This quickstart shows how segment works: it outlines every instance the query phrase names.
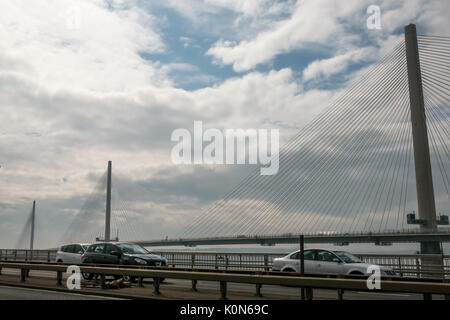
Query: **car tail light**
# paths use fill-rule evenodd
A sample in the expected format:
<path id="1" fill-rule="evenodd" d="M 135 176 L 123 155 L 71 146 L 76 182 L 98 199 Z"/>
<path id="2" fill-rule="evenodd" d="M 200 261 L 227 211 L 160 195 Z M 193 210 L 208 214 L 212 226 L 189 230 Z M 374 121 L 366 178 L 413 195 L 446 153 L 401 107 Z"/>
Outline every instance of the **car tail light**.
<path id="1" fill-rule="evenodd" d="M 81 259 L 83 259 L 85 255 L 85 253 L 84 253 L 81 255 Z"/>

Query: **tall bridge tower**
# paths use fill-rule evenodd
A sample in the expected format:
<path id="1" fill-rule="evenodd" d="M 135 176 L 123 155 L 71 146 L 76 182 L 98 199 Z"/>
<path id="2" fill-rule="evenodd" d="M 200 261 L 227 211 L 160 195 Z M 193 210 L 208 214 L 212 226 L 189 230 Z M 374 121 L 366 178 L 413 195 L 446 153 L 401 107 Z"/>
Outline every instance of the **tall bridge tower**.
<path id="1" fill-rule="evenodd" d="M 421 231 L 426 232 L 433 232 L 437 231 L 436 211 L 430 156 L 424 101 L 421 72 L 416 27 L 413 23 L 405 27 L 405 38 L 407 65 L 409 87 L 411 119 L 414 155 L 418 210 Z M 439 242 L 421 242 L 421 253 L 439 254 L 441 250 Z"/>

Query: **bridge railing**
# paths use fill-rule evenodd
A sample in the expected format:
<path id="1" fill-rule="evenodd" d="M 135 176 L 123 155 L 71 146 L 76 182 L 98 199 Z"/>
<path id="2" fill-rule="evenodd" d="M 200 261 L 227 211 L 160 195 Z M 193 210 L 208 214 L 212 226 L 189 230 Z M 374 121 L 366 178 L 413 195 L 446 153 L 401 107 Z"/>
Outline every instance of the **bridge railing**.
<path id="1" fill-rule="evenodd" d="M 175 270 L 165 268 L 143 267 L 136 267 L 81 265 L 79 271 L 100 275 L 100 285 L 102 289 L 106 289 L 106 276 L 123 276 L 127 275 L 139 278 L 138 284 L 140 288 L 144 278 L 153 278 L 154 293 L 160 296 L 161 279 L 177 279 L 192 280 L 192 291 L 197 291 L 197 281 L 211 281 L 220 283 L 220 289 L 221 299 L 227 299 L 227 283 L 244 283 L 256 285 L 256 295 L 261 297 L 261 289 L 263 285 L 291 286 L 306 288 L 308 300 L 313 298 L 313 288 L 337 290 L 337 297 L 342 301 L 344 291 L 372 291 L 367 286 L 367 280 L 360 276 L 354 276 L 350 278 L 343 276 L 330 277 L 325 275 L 309 276 L 303 276 L 294 273 L 281 275 L 273 274 L 256 274 L 229 272 L 218 272 Z M 381 279 L 382 283 L 380 288 L 374 291 L 379 292 L 403 292 L 423 294 L 423 299 L 431 299 L 432 294 L 444 295 L 444 299 L 450 299 L 450 284 L 443 280 L 423 280 L 419 279 L 406 281 L 399 277 L 386 277 Z M 63 273 L 67 272 L 68 265 L 60 264 L 21 262 L 0 262 L 0 283 L 2 276 L 2 269 L 20 269 L 20 279 L 22 283 L 26 282 L 31 270 L 42 270 L 56 272 L 56 282 L 58 286 L 63 286 Z"/>
<path id="2" fill-rule="evenodd" d="M 168 259 L 168 266 L 182 268 L 209 269 L 235 271 L 268 271 L 272 269 L 274 259 L 285 256 L 285 253 L 249 253 L 199 252 L 177 251 L 151 251 Z M 382 254 L 359 254 L 358 257 L 364 262 L 392 268 L 394 270 L 404 277 L 420 278 L 426 275 L 441 278 L 450 279 L 450 255 L 404 255 L 394 254 L 390 255 Z M 19 261 L 42 262 L 55 262 L 56 258 L 56 250 L 35 250 L 13 249 L 0 249 L 0 261 Z M 433 264 L 425 262 L 426 258 L 434 257 L 437 263 Z"/>
<path id="3" fill-rule="evenodd" d="M 398 272 L 405 277 L 415 277 L 419 278 L 425 275 L 432 275 L 437 277 L 450 278 L 450 255 L 423 255 L 419 254 L 413 255 L 391 255 L 369 254 L 362 254 L 358 256 L 363 262 L 389 267 Z M 431 257 L 432 262 L 429 262 Z"/>
<path id="4" fill-rule="evenodd" d="M 197 268 L 204 268 L 220 270 L 243 270 L 254 271 L 256 270 L 267 271 L 271 270 L 275 258 L 285 256 L 285 254 L 275 253 L 231 253 L 209 252 L 192 252 L 162 251 L 160 252 L 152 252 L 167 258 L 169 266 Z"/>
<path id="5" fill-rule="evenodd" d="M 56 250 L 40 250 L 18 249 L 0 249 L 0 261 L 20 261 L 51 262 L 55 262 L 56 256 Z"/>
<path id="6" fill-rule="evenodd" d="M 153 252 L 162 256 L 168 259 L 168 264 L 172 266 L 190 268 L 211 268 L 219 270 L 239 270 L 266 271 L 271 270 L 275 258 L 282 257 L 286 255 L 285 253 L 229 253 L 207 252 L 166 251 L 165 251 Z M 364 262 L 389 267 L 405 277 L 414 277 L 419 278 L 425 275 L 442 278 L 450 278 L 450 255 L 392 255 L 370 254 L 356 255 Z M 426 263 L 424 258 L 429 258 L 432 257 L 439 263 L 435 264 Z"/>

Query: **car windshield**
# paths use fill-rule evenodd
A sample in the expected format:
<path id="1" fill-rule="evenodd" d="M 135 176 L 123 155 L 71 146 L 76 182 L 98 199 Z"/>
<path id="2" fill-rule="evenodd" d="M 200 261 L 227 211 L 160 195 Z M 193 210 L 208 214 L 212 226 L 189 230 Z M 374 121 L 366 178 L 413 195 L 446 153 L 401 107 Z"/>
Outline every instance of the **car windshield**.
<path id="1" fill-rule="evenodd" d="M 355 256 L 347 252 L 339 251 L 335 251 L 334 253 L 346 263 L 361 263 L 361 260 Z"/>
<path id="2" fill-rule="evenodd" d="M 117 245 L 121 250 L 123 253 L 130 254 L 148 254 L 149 252 L 144 248 L 136 244 L 117 244 Z"/>

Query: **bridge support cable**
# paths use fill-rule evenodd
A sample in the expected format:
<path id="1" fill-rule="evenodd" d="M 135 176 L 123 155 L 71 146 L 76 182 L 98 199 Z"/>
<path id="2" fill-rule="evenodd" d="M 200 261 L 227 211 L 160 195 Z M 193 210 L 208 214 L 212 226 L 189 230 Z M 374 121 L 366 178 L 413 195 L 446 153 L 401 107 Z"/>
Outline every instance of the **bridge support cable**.
<path id="1" fill-rule="evenodd" d="M 27 216 L 27 220 L 26 220 L 15 246 L 16 249 L 33 249 L 34 243 L 34 239 L 35 231 L 34 233 L 35 223 L 35 201 L 33 201 L 33 203 L 32 208 Z"/>
<path id="2" fill-rule="evenodd" d="M 290 233 L 337 232 L 350 225 L 356 228 L 362 216 L 373 219 L 367 211 L 369 200 L 383 196 L 377 220 L 380 230 L 395 220 L 398 226 L 399 214 L 405 205 L 407 166 L 411 150 L 407 147 L 410 139 L 407 129 L 408 122 L 406 62 L 404 55 L 404 44 L 401 43 L 366 75 L 345 93 L 327 110 L 283 147 L 280 152 L 280 171 L 276 176 L 262 177 L 256 171 L 223 199 L 209 208 L 182 234 L 182 238 L 217 235 L 226 236 Z M 374 198 L 374 190 L 364 178 L 377 179 L 380 190 Z M 389 167 L 388 176 L 383 180 L 378 176 Z M 384 159 L 386 167 L 377 167 L 376 162 Z M 392 211 L 394 200 L 398 203 L 399 208 Z M 400 185 L 401 192 L 393 191 Z M 382 145 L 389 146 L 383 150 Z M 369 173 L 364 177 L 359 176 Z"/>
<path id="3" fill-rule="evenodd" d="M 300 161 L 304 160 L 293 157 L 289 158 L 285 156 L 289 151 L 293 147 L 304 144 L 309 143 L 309 145 L 320 145 L 320 140 L 318 141 L 314 135 L 318 133 L 320 128 L 325 129 L 331 129 L 336 127 L 340 124 L 332 121 L 340 110 L 345 101 L 352 98 L 352 94 L 363 87 L 363 83 L 358 83 L 350 90 L 344 94 L 328 109 L 314 121 L 305 128 L 284 147 L 280 154 L 280 161 L 286 170 L 279 172 L 276 178 L 283 179 L 292 172 L 290 169 L 297 164 L 295 160 Z M 222 214 L 220 208 L 226 205 L 231 208 L 236 202 L 236 198 L 238 198 L 239 204 L 235 206 L 240 211 L 245 205 L 252 206 L 251 199 L 258 196 L 259 194 L 267 190 L 267 188 L 254 188 L 255 181 L 261 180 L 257 171 L 245 180 L 241 184 L 225 197 L 225 199 L 216 203 L 209 211 L 210 215 L 216 212 L 216 219 Z M 281 193 L 282 190 L 277 190 L 277 183 L 269 184 L 270 192 L 276 192 Z M 376 68 L 372 68 L 378 71 L 388 63 L 391 58 L 390 56 Z M 403 46 L 399 45 L 396 51 L 399 56 Z M 241 201 L 245 192 L 247 200 Z M 305 158 L 309 155 L 305 153 Z M 199 221 L 203 218 L 199 216 Z M 197 224 L 193 222 L 193 227 Z M 367 78 L 367 74 L 366 76 L 362 78 Z"/>
<path id="4" fill-rule="evenodd" d="M 62 236 L 58 244 L 66 244 L 72 242 L 95 242 L 96 237 L 103 236 L 102 232 L 104 227 L 105 215 L 105 200 L 106 178 L 107 172 L 105 171 L 81 208 L 74 216 L 66 231 Z"/>

